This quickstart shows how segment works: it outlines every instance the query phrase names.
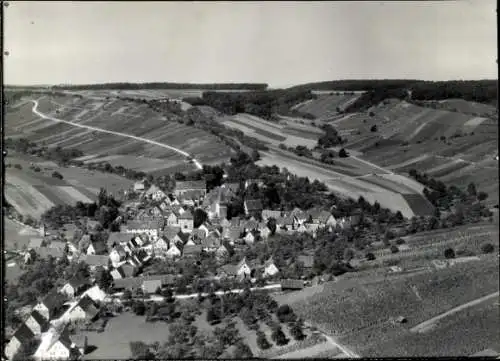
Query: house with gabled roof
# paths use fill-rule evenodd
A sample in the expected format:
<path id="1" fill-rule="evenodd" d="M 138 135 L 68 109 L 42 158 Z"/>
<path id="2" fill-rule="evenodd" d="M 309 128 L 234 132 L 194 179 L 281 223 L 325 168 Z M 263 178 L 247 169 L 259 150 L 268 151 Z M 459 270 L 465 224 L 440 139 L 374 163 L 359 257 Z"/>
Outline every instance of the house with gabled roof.
<path id="1" fill-rule="evenodd" d="M 202 253 L 203 249 L 201 245 L 190 245 L 186 244 L 183 248 L 182 252 L 183 254 L 183 256 L 192 256 L 194 257 Z"/>
<path id="2" fill-rule="evenodd" d="M 264 263 L 263 268 L 263 277 L 270 277 L 274 276 L 279 273 L 279 270 L 274 261 L 273 257 L 272 256 Z"/>
<path id="3" fill-rule="evenodd" d="M 9 341 L 4 350 L 5 355 L 8 359 L 12 360 L 16 354 L 21 348 L 21 346 L 26 345 L 35 337 L 35 335 L 28 326 L 23 322 L 21 325 L 15 332 Z"/>
<path id="4" fill-rule="evenodd" d="M 48 321 L 37 310 L 33 310 L 28 318 L 25 322 L 25 325 L 31 330 L 34 335 L 39 335 L 43 333 L 44 332 L 46 332 L 50 325 Z"/>
<path id="5" fill-rule="evenodd" d="M 74 344 L 71 339 L 68 332 L 64 332 L 64 331 L 59 334 L 55 330 L 49 335 L 47 334 L 34 355 L 35 359 L 52 360 L 58 360 L 79 359 L 81 356 L 80 350 Z"/>
<path id="6" fill-rule="evenodd" d="M 180 257 L 182 253 L 181 252 L 181 251 L 176 244 L 171 244 L 167 252 L 166 253 L 166 257 L 174 259 Z"/>
<path id="7" fill-rule="evenodd" d="M 222 228 L 226 228 L 230 227 L 231 223 L 225 218 L 222 218 L 224 219 L 221 219 L 220 223 L 219 223 Z"/>
<path id="8" fill-rule="evenodd" d="M 121 279 L 126 278 L 126 276 L 123 270 L 124 269 L 119 266 L 118 267 L 111 270 L 110 274 L 115 281 Z"/>
<path id="9" fill-rule="evenodd" d="M 201 180 L 199 181 L 176 181 L 176 187 L 174 193 L 177 196 L 179 196 L 191 191 L 198 191 L 202 193 L 204 196 L 206 193 L 206 182 L 205 180 Z"/>
<path id="10" fill-rule="evenodd" d="M 134 191 L 137 192 L 141 192 L 145 190 L 145 182 L 143 181 L 139 181 L 134 183 Z"/>
<path id="11" fill-rule="evenodd" d="M 77 296 L 87 289 L 91 285 L 89 280 L 82 277 L 74 277 L 68 281 L 61 289 L 60 292 L 65 294 L 71 298 L 73 298 Z"/>
<path id="12" fill-rule="evenodd" d="M 303 224 L 304 223 L 309 219 L 309 215 L 305 212 L 299 208 L 295 207 L 290 213 L 291 216 L 293 216 L 298 224 L 299 225 Z"/>
<path id="13" fill-rule="evenodd" d="M 68 313 L 68 319 L 73 321 L 76 320 L 83 320 L 81 319 L 91 320 L 95 319 L 99 313 L 99 307 L 97 303 L 93 299 L 87 295 L 84 295 L 77 303 Z"/>
<path id="14" fill-rule="evenodd" d="M 166 222 L 168 226 L 178 226 L 179 224 L 178 217 L 179 219 L 180 214 L 178 214 L 175 210 L 171 210 L 166 217 Z"/>
<path id="15" fill-rule="evenodd" d="M 246 232 L 246 233 L 243 239 L 247 245 L 251 245 L 254 244 L 257 238 L 258 234 L 256 231 L 249 231 L 251 232 Z"/>
<path id="16" fill-rule="evenodd" d="M 50 248 L 56 248 L 63 252 L 66 248 L 67 246 L 67 242 L 59 241 L 54 240 L 53 242 L 52 240 L 48 246 Z"/>
<path id="17" fill-rule="evenodd" d="M 258 186 L 258 187 L 262 187 L 264 185 L 264 181 L 261 179 L 248 179 L 245 181 L 244 188 L 247 189 L 252 185 L 254 184 Z"/>
<path id="18" fill-rule="evenodd" d="M 241 227 L 241 221 L 240 217 L 232 217 L 230 221 L 231 227 Z"/>
<path id="19" fill-rule="evenodd" d="M 186 211 L 178 217 L 178 223 L 181 229 L 181 230 L 188 231 L 192 231 L 194 226 L 194 219 L 192 214 L 190 211 Z"/>
<path id="20" fill-rule="evenodd" d="M 36 250 L 36 252 L 37 256 L 41 259 L 47 259 L 51 258 L 60 259 L 64 257 L 64 251 L 58 248 L 53 248 L 43 247 Z"/>
<path id="21" fill-rule="evenodd" d="M 164 220 L 161 218 L 153 218 L 155 219 L 143 220 L 136 220 L 128 221 L 126 225 L 121 225 L 121 232 L 127 233 L 146 234 L 150 236 L 158 236 L 158 232 L 164 227 Z"/>
<path id="22" fill-rule="evenodd" d="M 133 235 L 129 233 L 115 232 L 110 232 L 107 241 L 107 246 L 110 250 L 111 249 L 115 246 L 123 243 L 127 243 L 132 239 Z"/>
<path id="23" fill-rule="evenodd" d="M 249 232 L 257 230 L 259 226 L 259 223 L 253 219 L 247 220 L 249 221 L 244 222 L 244 230 L 245 232 Z"/>
<path id="24" fill-rule="evenodd" d="M 47 320 L 51 319 L 57 311 L 57 310 L 60 305 L 60 301 L 62 297 L 56 290 L 52 290 L 41 302 L 34 306 L 33 310 L 35 310 Z"/>
<path id="25" fill-rule="evenodd" d="M 228 257 L 229 255 L 229 251 L 223 243 L 221 243 L 219 247 L 216 249 L 215 254 L 216 258 L 219 259 L 223 259 Z"/>
<path id="26" fill-rule="evenodd" d="M 263 208 L 262 203 L 260 199 L 255 199 L 251 200 L 245 200 L 244 202 L 244 206 L 245 214 L 250 216 L 254 216 L 258 218 L 262 217 L 261 216 L 261 213 Z"/>
<path id="27" fill-rule="evenodd" d="M 161 256 L 165 256 L 167 251 L 168 251 L 169 246 L 169 242 L 163 237 L 158 237 L 158 239 L 153 244 L 153 251 L 155 255 L 161 257 Z"/>
<path id="28" fill-rule="evenodd" d="M 151 185 L 151 186 L 145 193 L 146 197 L 148 197 L 156 201 L 160 201 L 167 197 L 166 193 L 161 190 L 160 188 L 155 185 Z"/>
<path id="29" fill-rule="evenodd" d="M 261 237 L 263 240 L 267 240 L 271 234 L 272 233 L 266 222 L 261 222 L 259 225 L 259 230 L 258 228 Z"/>
<path id="30" fill-rule="evenodd" d="M 219 237 L 214 233 L 210 233 L 208 237 L 207 237 L 203 240 L 201 242 L 202 249 L 206 252 L 215 252 L 218 247 L 220 246 L 221 242 Z"/>
<path id="31" fill-rule="evenodd" d="M 296 223 L 296 219 L 292 216 L 283 216 L 276 220 L 276 223 L 277 227 L 276 232 L 279 233 L 283 231 L 290 231 L 294 230 Z"/>
<path id="32" fill-rule="evenodd" d="M 232 242 L 234 242 L 240 239 L 242 233 L 240 228 L 238 227 L 232 227 L 230 228 L 225 228 L 223 232 L 223 238 L 224 238 Z"/>
<path id="33" fill-rule="evenodd" d="M 116 264 L 126 259 L 129 253 L 122 244 L 117 244 L 112 250 L 109 255 L 110 261 L 114 264 Z"/>
<path id="34" fill-rule="evenodd" d="M 170 241 L 172 239 L 178 234 L 181 229 L 180 227 L 176 226 L 168 226 L 166 227 L 165 227 L 162 233 L 162 236 L 168 240 Z"/>
<path id="35" fill-rule="evenodd" d="M 80 259 L 84 261 L 89 267 L 91 271 L 95 271 L 98 267 L 103 267 L 101 268 L 107 269 L 110 261 L 110 259 L 108 255 L 85 255 L 80 258 Z"/>
<path id="36" fill-rule="evenodd" d="M 200 244 L 202 240 L 203 240 L 207 237 L 209 232 L 207 228 L 206 231 L 203 229 L 199 229 L 199 228 L 193 230 L 190 235 L 190 241 L 192 241 L 194 245 L 195 244 Z"/>
<path id="37" fill-rule="evenodd" d="M 312 269 L 314 264 L 314 256 L 308 255 L 299 255 L 297 258 L 297 260 L 303 264 L 303 266 L 306 270 L 308 269 Z"/>
<path id="38" fill-rule="evenodd" d="M 87 256 L 88 255 L 103 255 L 107 253 L 107 248 L 106 244 L 103 240 L 99 240 L 91 239 L 90 245 L 88 247 L 86 251 Z"/>

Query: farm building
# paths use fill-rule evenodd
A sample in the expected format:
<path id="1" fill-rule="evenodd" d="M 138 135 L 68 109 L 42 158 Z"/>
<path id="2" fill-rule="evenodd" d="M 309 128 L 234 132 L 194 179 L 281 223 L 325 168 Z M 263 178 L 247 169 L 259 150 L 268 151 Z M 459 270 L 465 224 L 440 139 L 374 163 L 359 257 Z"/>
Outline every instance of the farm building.
<path id="1" fill-rule="evenodd" d="M 176 187 L 174 193 L 177 197 L 191 191 L 200 191 L 204 196 L 206 193 L 206 181 L 202 180 L 200 181 L 182 181 L 176 182 Z"/>

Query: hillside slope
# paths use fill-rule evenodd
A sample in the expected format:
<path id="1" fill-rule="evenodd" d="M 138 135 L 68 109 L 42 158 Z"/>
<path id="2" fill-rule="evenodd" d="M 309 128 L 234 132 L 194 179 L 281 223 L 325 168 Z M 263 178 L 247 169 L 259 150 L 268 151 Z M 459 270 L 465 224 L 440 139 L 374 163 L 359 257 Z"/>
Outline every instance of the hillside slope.
<path id="1" fill-rule="evenodd" d="M 195 156 L 202 164 L 213 164 L 227 161 L 233 151 L 214 136 L 202 130 L 182 124 L 174 120 L 175 116 L 165 116 L 150 109 L 148 105 L 119 99 L 99 98 L 80 98 L 69 96 L 45 96 L 39 99 L 38 110 L 44 114 L 75 123 L 123 133 L 148 139 L 180 149 Z M 110 155 L 114 164 L 134 169 L 164 173 L 194 169 L 193 165 L 188 163 L 185 157 L 171 150 L 136 140 L 125 138 L 111 134 L 95 132 L 91 130 L 40 118 L 32 112 L 32 102 L 27 103 L 7 113 L 5 123 L 5 137 L 23 137 L 50 147 L 69 147 L 76 148 L 84 152 L 87 160 L 92 159 L 97 160 L 107 156 L 103 161 L 111 162 Z"/>

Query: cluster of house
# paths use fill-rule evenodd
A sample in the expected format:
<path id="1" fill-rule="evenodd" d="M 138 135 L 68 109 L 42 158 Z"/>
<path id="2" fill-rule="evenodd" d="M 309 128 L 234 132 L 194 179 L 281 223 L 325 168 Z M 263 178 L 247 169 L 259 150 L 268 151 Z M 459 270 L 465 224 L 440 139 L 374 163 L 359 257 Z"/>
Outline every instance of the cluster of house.
<path id="1" fill-rule="evenodd" d="M 54 290 L 34 306 L 22 324 L 12 335 L 4 350 L 4 356 L 11 360 L 21 348 L 30 344 L 35 340 L 39 341 L 38 346 L 34 354 L 34 359 L 68 359 L 73 356 L 83 355 L 87 347 L 86 338 L 70 334 L 67 327 L 68 322 L 82 320 L 95 321 L 100 311 L 100 304 L 106 297 L 106 293 L 100 290 L 98 286 L 92 286 L 89 280 L 73 278 L 59 290 Z M 63 302 L 68 298 L 69 302 Z"/>

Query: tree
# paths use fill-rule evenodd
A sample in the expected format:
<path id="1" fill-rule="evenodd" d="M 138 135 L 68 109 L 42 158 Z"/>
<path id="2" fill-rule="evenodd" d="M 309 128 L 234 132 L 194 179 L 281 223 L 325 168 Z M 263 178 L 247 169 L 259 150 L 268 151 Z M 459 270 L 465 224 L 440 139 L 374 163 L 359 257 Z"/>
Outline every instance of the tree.
<path id="1" fill-rule="evenodd" d="M 292 336 L 295 340 L 300 341 L 304 339 L 306 337 L 303 332 L 303 326 L 301 322 L 295 322 L 290 328 L 290 332 Z"/>
<path id="2" fill-rule="evenodd" d="M 52 174 L 52 176 L 53 178 L 57 178 L 62 180 L 63 178 L 63 177 L 59 172 L 55 171 Z"/>
<path id="3" fill-rule="evenodd" d="M 145 360 L 148 359 L 152 359 L 154 358 L 154 354 L 150 351 L 150 346 L 145 343 L 141 341 L 131 341 L 133 342 L 129 342 L 129 345 L 132 356 L 135 359 L 141 359 Z"/>
<path id="4" fill-rule="evenodd" d="M 296 320 L 296 316 L 293 311 L 291 307 L 287 304 L 282 305 L 277 308 L 276 313 L 278 320 L 282 323 L 286 323 L 293 322 Z"/>
<path id="5" fill-rule="evenodd" d="M 488 193 L 482 191 L 478 193 L 477 198 L 479 201 L 483 201 L 487 199 L 488 197 Z"/>
<path id="6" fill-rule="evenodd" d="M 276 231 L 277 226 L 275 218 L 269 218 L 268 223 L 267 221 L 267 226 L 271 232 L 271 235 L 274 235 Z"/>
<path id="7" fill-rule="evenodd" d="M 391 253 L 397 253 L 399 252 L 399 248 L 395 245 L 392 245 L 390 248 Z"/>
<path id="8" fill-rule="evenodd" d="M 201 225 L 207 220 L 208 216 L 206 212 L 203 209 L 199 208 L 198 208 L 194 211 L 193 216 L 193 223 L 195 228 L 199 227 Z"/>
<path id="9" fill-rule="evenodd" d="M 481 245 L 481 251 L 485 254 L 492 253 L 494 250 L 494 246 L 490 243 L 485 243 Z"/>
<path id="10" fill-rule="evenodd" d="M 260 154 L 255 148 L 253 151 L 252 149 L 251 158 L 253 162 L 255 162 L 259 161 L 261 159 Z"/>
<path id="11" fill-rule="evenodd" d="M 448 248 L 444 251 L 444 255 L 446 259 L 451 259 L 455 258 L 455 252 L 453 248 Z"/>
<path id="12" fill-rule="evenodd" d="M 348 262 L 352 260 L 354 257 L 354 250 L 351 248 L 346 248 L 344 251 L 344 255 L 343 257 L 344 261 Z"/>
<path id="13" fill-rule="evenodd" d="M 477 191 L 476 186 L 472 181 L 471 183 L 469 183 L 467 187 L 467 191 L 470 196 L 475 196 L 477 195 Z"/>
<path id="14" fill-rule="evenodd" d="M 339 157 L 344 158 L 348 157 L 348 155 L 347 151 L 343 148 L 339 151 Z"/>
<path id="15" fill-rule="evenodd" d="M 370 252 L 365 255 L 366 260 L 371 261 L 375 260 L 376 258 L 374 254 Z"/>
<path id="16" fill-rule="evenodd" d="M 261 350 L 265 350 L 270 348 L 271 346 L 264 333 L 260 330 L 258 330 L 257 333 L 257 341 L 256 341 L 258 346 Z"/>
<path id="17" fill-rule="evenodd" d="M 95 280 L 96 278 L 96 283 L 99 287 L 101 289 L 105 291 L 109 289 L 112 283 L 113 279 L 108 271 L 101 267 L 96 273 Z"/>
<path id="18" fill-rule="evenodd" d="M 231 346 L 236 344 L 240 339 L 238 331 L 236 328 L 236 324 L 233 320 L 225 324 L 223 328 L 216 327 L 214 331 L 214 337 L 225 347 Z"/>
<path id="19" fill-rule="evenodd" d="M 377 132 L 378 128 L 377 130 L 377 125 L 372 125 L 370 129 L 371 132 Z"/>
<path id="20" fill-rule="evenodd" d="M 133 310 L 136 315 L 141 316 L 145 315 L 146 309 L 144 302 L 140 301 L 136 301 L 133 306 Z"/>
<path id="21" fill-rule="evenodd" d="M 398 238 L 395 243 L 398 245 L 404 244 L 405 242 L 405 240 L 401 238 Z"/>
<path id="22" fill-rule="evenodd" d="M 253 356 L 252 352 L 248 345 L 242 341 L 239 341 L 236 345 L 236 347 L 233 353 L 233 358 L 239 359 L 252 358 Z"/>
<path id="23" fill-rule="evenodd" d="M 289 340 L 286 337 L 281 328 L 280 326 L 274 328 L 271 338 L 278 346 L 282 346 L 288 344 Z"/>

